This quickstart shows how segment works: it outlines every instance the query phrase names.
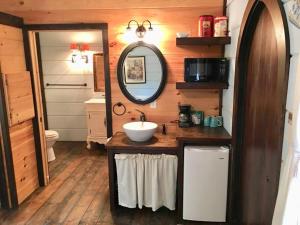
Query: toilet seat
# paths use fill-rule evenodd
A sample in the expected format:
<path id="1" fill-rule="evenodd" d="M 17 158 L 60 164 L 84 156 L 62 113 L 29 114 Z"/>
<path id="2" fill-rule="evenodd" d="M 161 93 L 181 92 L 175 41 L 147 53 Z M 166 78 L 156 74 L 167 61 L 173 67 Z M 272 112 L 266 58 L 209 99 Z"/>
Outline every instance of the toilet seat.
<path id="1" fill-rule="evenodd" d="M 58 132 L 51 130 L 45 130 L 45 133 L 46 139 L 57 139 L 59 137 Z"/>

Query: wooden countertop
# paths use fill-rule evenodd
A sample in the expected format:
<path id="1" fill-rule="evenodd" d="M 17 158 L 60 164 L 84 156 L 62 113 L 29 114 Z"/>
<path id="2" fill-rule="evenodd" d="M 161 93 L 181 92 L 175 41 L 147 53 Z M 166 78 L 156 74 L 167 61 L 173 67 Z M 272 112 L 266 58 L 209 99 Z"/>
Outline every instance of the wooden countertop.
<path id="1" fill-rule="evenodd" d="M 207 127 L 200 127 L 180 128 L 178 127 L 176 131 L 176 139 L 179 141 L 184 141 L 182 142 L 191 141 L 204 141 L 208 142 L 221 141 L 225 142 L 229 144 L 231 143 L 231 137 L 227 131 L 222 127 L 213 128 Z"/>
<path id="2" fill-rule="evenodd" d="M 117 132 L 105 146 L 109 149 L 126 149 L 130 150 L 135 149 L 146 149 L 172 149 L 172 150 L 176 149 L 178 145 L 177 144 L 176 137 L 174 133 L 171 133 L 167 135 L 163 135 L 160 133 L 155 133 L 154 135 L 149 141 L 145 142 L 136 142 L 132 141 L 128 138 L 124 132 Z"/>
<path id="3" fill-rule="evenodd" d="M 231 137 L 226 130 L 222 127 L 215 128 L 203 127 L 180 128 L 178 127 L 175 132 L 168 132 L 166 136 L 160 133 L 155 133 L 152 139 L 148 140 L 150 141 L 140 143 L 131 141 L 124 132 L 117 132 L 106 145 L 107 149 L 132 150 L 140 149 L 149 150 L 151 149 L 156 150 L 174 150 L 178 148 L 179 142 L 189 143 L 191 142 L 195 143 L 204 144 L 212 143 L 221 144 L 231 144 Z"/>

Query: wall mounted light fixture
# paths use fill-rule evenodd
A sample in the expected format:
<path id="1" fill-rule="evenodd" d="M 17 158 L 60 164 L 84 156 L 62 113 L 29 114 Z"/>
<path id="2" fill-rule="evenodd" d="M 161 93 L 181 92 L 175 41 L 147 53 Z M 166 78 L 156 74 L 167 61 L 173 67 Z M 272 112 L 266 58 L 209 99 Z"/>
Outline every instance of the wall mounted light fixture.
<path id="1" fill-rule="evenodd" d="M 150 24 L 149 25 L 148 31 L 153 31 L 153 29 L 150 21 L 148 20 L 144 20 L 141 25 L 135 20 L 131 20 L 128 22 L 127 31 L 131 31 L 131 23 L 135 23 L 137 26 L 136 31 L 135 31 L 138 38 L 142 39 L 145 35 L 145 34 L 147 31 L 147 30 L 144 25 L 146 22 Z"/>
<path id="2" fill-rule="evenodd" d="M 83 62 L 88 63 L 88 54 L 87 56 L 86 51 L 89 51 L 90 48 L 88 44 L 84 43 L 83 44 L 71 43 L 70 45 L 70 49 L 73 51 L 72 56 L 72 63 L 76 63 L 78 59 L 79 58 L 83 60 Z"/>
<path id="3" fill-rule="evenodd" d="M 78 46 L 76 43 L 72 43 L 70 44 L 70 48 L 72 51 L 72 63 L 75 63 L 76 61 L 77 56 Z"/>

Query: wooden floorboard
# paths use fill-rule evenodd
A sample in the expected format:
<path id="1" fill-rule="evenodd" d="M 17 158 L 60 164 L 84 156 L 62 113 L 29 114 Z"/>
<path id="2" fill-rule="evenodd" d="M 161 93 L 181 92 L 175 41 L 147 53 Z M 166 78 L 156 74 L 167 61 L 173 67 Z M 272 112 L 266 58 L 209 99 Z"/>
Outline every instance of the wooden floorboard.
<path id="1" fill-rule="evenodd" d="M 110 211 L 109 196 L 107 156 L 105 150 L 97 145 L 93 145 L 94 149 L 86 150 L 86 144 L 82 142 L 58 142 L 55 146 L 56 160 L 50 163 L 49 167 L 50 177 L 50 184 L 46 187 L 42 187 L 35 191 L 17 210 L 0 210 L 0 224 L 5 225 L 93 225 L 156 225 L 160 224 L 167 225 L 177 225 L 175 213 L 163 208 L 155 212 L 150 209 L 121 209 L 112 215 Z"/>
<path id="2" fill-rule="evenodd" d="M 60 150 L 55 152 L 57 152 L 56 156 L 56 160 L 53 161 L 49 163 L 49 173 L 50 179 L 53 179 L 64 170 L 64 168 L 70 164 L 71 164 L 73 159 L 77 158 L 84 148 L 85 143 L 78 143 L 77 142 L 75 146 L 72 146 L 72 143 L 68 142 L 57 142 L 54 146 L 55 149 L 59 149 Z"/>
<path id="3" fill-rule="evenodd" d="M 86 184 L 88 181 L 89 175 L 86 175 L 87 172 L 92 169 L 93 161 L 85 158 L 85 163 L 80 164 L 74 172 L 64 183 L 48 200 L 35 214 L 30 220 L 27 224 L 42 224 L 43 221 L 46 221 L 46 224 L 53 224 L 57 223 L 58 224 L 62 223 L 72 208 L 76 203 L 78 198 L 84 189 Z"/>

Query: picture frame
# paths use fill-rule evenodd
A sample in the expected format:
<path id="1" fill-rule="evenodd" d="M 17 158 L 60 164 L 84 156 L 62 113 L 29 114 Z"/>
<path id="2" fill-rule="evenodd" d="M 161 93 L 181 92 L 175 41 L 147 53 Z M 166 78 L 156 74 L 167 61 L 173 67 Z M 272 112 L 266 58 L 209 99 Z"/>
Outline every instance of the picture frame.
<path id="1" fill-rule="evenodd" d="M 145 56 L 128 56 L 124 63 L 124 78 L 125 84 L 139 84 L 146 83 L 146 67 Z"/>
<path id="2" fill-rule="evenodd" d="M 300 0 L 289 0 L 288 3 L 288 17 L 291 23 L 293 23 L 296 27 L 300 29 Z"/>

